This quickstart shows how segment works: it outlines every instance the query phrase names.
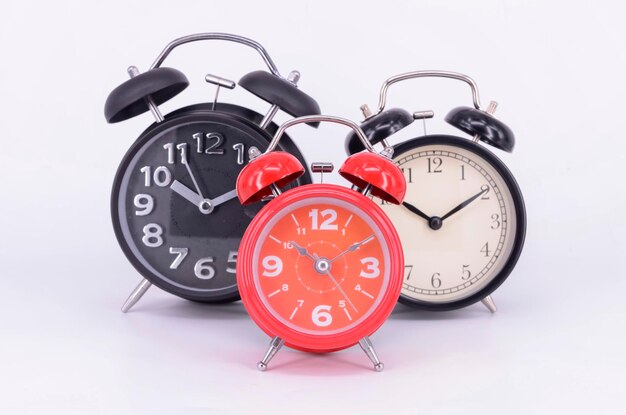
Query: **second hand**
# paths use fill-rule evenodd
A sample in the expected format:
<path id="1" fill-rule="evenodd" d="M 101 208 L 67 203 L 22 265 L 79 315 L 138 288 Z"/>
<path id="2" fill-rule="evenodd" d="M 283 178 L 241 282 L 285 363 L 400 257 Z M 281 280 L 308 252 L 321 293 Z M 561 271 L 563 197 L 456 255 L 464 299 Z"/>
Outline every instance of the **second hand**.
<path id="1" fill-rule="evenodd" d="M 358 310 L 351 301 L 343 289 L 332 275 L 329 269 L 326 269 L 323 273 L 327 275 L 331 280 L 335 286 L 354 310 L 356 312 L 358 312 Z M 318 262 L 319 258 L 316 254 L 313 254 L 314 260 Z"/>
<path id="2" fill-rule="evenodd" d="M 348 297 L 345 292 L 338 283 L 335 279 L 330 273 L 329 271 L 326 271 L 326 275 L 328 275 L 337 288 L 344 297 L 345 299 L 350 305 L 354 310 L 356 312 L 358 312 L 357 308 L 354 305 Z"/>

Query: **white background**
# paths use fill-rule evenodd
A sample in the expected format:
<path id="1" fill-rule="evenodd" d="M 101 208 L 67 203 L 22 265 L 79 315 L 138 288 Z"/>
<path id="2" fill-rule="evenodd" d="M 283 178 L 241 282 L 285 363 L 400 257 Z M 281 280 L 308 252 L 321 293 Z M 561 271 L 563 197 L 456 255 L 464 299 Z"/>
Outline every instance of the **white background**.
<path id="1" fill-rule="evenodd" d="M 624 108 L 626 62 L 623 2 L 600 1 L 486 1 L 282 2 L 264 1 L 178 2 L 129 0 L 100 2 L 60 1 L 47 2 L 3 1 L 0 13 L 1 236 L 0 347 L 0 414 L 46 414 L 363 413 L 619 413 L 626 403 L 625 279 Z M 381 81 L 394 74 L 417 69 L 446 69 L 470 74 L 478 82 L 484 102 L 499 100 L 498 116 L 516 132 L 517 146 L 513 154 L 496 153 L 511 168 L 525 195 L 529 221 L 525 248 L 517 268 L 494 296 L 500 310 L 492 316 L 480 304 L 450 313 L 421 313 L 399 306 L 373 339 L 387 370 L 376 374 L 358 347 L 322 357 L 283 349 L 265 374 L 254 368 L 269 339 L 253 324 L 240 303 L 216 307 L 188 303 L 154 288 L 125 316 L 118 307 L 140 279 L 117 245 L 109 218 L 109 193 L 116 167 L 130 144 L 152 120 L 149 113 L 117 125 L 107 125 L 102 114 L 107 93 L 127 78 L 125 68 L 133 63 L 144 71 L 169 40 L 202 31 L 226 31 L 251 37 L 264 44 L 282 72 L 301 70 L 301 88 L 317 98 L 324 112 L 360 120 L 360 104 L 375 106 Z M 238 45 L 215 42 L 189 45 L 174 52 L 166 64 L 185 71 L 192 87 L 162 107 L 164 113 L 188 104 L 211 100 L 214 90 L 202 80 L 207 72 L 235 79 L 264 66 L 256 53 Z M 442 118 L 454 106 L 471 104 L 467 87 L 448 80 L 417 81 L 391 87 L 389 104 L 413 110 L 434 109 L 437 118 L 428 122 L 428 132 L 456 133 Z M 345 127 L 324 124 L 319 130 L 298 126 L 291 132 L 308 160 L 342 162 Z M 240 88 L 222 93 L 221 99 L 265 112 L 268 105 Z M 422 135 L 421 124 L 415 123 L 403 137 Z"/>

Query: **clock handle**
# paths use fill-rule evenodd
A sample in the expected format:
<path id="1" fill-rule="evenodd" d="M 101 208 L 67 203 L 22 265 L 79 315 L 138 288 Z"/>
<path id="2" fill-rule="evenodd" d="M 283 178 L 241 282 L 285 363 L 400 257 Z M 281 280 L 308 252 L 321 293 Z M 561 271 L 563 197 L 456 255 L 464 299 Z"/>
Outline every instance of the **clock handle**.
<path id="1" fill-rule="evenodd" d="M 403 201 L 406 190 L 406 181 L 402 172 L 391 160 L 393 153 L 393 147 L 385 147 L 379 154 L 375 150 L 362 129 L 355 123 L 347 119 L 333 116 L 319 115 L 310 115 L 296 118 L 288 121 L 280 126 L 269 145 L 265 153 L 256 155 L 249 152 L 251 162 L 262 157 L 270 157 L 270 153 L 276 148 L 286 129 L 297 124 L 308 123 L 330 122 L 347 126 L 352 129 L 367 151 L 350 156 L 339 170 L 339 174 L 358 187 L 365 196 L 370 192 L 375 196 L 391 203 L 398 204 Z M 243 176 L 250 181 L 249 173 L 244 173 L 245 168 L 239 175 L 238 184 Z M 255 199 L 247 196 L 239 199 L 243 203 Z M 280 155 L 280 159 L 286 161 L 285 153 L 278 152 L 273 155 Z M 258 179 L 255 179 L 257 189 L 253 196 L 258 194 Z M 251 186 L 238 186 L 238 189 L 251 188 Z M 242 181 L 242 183 L 249 183 L 249 181 Z"/>
<path id="2" fill-rule="evenodd" d="M 231 34 L 214 32 L 212 33 L 201 33 L 184 36 L 174 40 L 168 44 L 158 56 L 150 68 L 153 69 L 160 67 L 163 62 L 173 49 L 184 44 L 197 41 L 210 40 L 220 40 L 238 43 L 248 46 L 256 50 L 261 56 L 271 73 L 279 78 L 281 76 L 276 66 L 264 47 L 254 40 L 242 36 Z"/>
<path id="3" fill-rule="evenodd" d="M 399 74 L 391 77 L 384 81 L 381 88 L 379 98 L 378 109 L 376 114 L 371 114 L 368 106 L 364 105 L 361 107 L 364 112 L 370 113 L 369 117 L 380 113 L 385 109 L 388 88 L 393 84 L 402 81 L 416 78 L 427 77 L 434 77 L 455 79 L 465 82 L 470 86 L 472 94 L 473 104 L 476 109 L 481 109 L 481 107 L 478 88 L 474 80 L 470 77 L 461 73 L 435 70 L 425 70 L 423 71 L 415 71 Z"/>
<path id="4" fill-rule="evenodd" d="M 364 146 L 369 152 L 376 153 L 376 151 L 370 143 L 362 129 L 354 122 L 344 118 L 334 116 L 322 115 L 312 115 L 295 118 L 284 123 L 278 129 L 264 154 L 274 151 L 285 131 L 286 130 L 294 125 L 306 123 L 307 124 L 311 123 L 326 122 L 344 125 L 352 129 L 359 138 Z M 385 156 L 390 157 L 388 149 L 385 149 L 381 154 Z"/>

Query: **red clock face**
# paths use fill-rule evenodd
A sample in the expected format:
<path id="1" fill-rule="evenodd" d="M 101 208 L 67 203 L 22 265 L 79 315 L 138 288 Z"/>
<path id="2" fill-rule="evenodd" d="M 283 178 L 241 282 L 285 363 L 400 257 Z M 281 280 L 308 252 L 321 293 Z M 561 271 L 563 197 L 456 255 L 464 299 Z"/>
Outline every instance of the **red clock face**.
<path id="1" fill-rule="evenodd" d="M 268 334 L 283 337 L 288 344 L 299 348 L 322 351 L 350 346 L 379 327 L 389 314 L 399 294 L 402 267 L 401 250 L 395 231 L 380 209 L 370 200 L 354 191 L 333 185 L 310 185 L 300 187 L 282 195 L 272 202 L 257 216 L 244 236 L 238 260 L 238 278 L 249 281 L 240 283 L 241 295 L 251 315 Z"/>

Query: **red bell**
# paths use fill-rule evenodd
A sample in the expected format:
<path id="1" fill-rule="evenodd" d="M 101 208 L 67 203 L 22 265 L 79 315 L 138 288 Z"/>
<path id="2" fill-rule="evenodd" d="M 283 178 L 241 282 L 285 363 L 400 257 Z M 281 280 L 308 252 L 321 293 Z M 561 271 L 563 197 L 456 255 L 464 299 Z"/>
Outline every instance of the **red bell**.
<path id="1" fill-rule="evenodd" d="M 368 184 L 372 186 L 371 194 L 393 204 L 400 204 L 404 198 L 406 190 L 406 182 L 402 172 L 392 161 L 378 154 L 367 152 L 362 152 L 350 156 L 344 163 L 339 172 L 343 177 L 361 189 L 365 188 Z"/>
<path id="2" fill-rule="evenodd" d="M 272 194 L 272 190 L 270 186 L 273 184 L 280 188 L 285 186 L 299 177 L 304 173 L 305 169 L 296 157 L 288 153 L 280 151 L 274 151 L 262 155 L 252 161 L 242 169 L 237 179 L 236 186 L 238 197 L 242 205 L 250 204 L 258 201 Z"/>

